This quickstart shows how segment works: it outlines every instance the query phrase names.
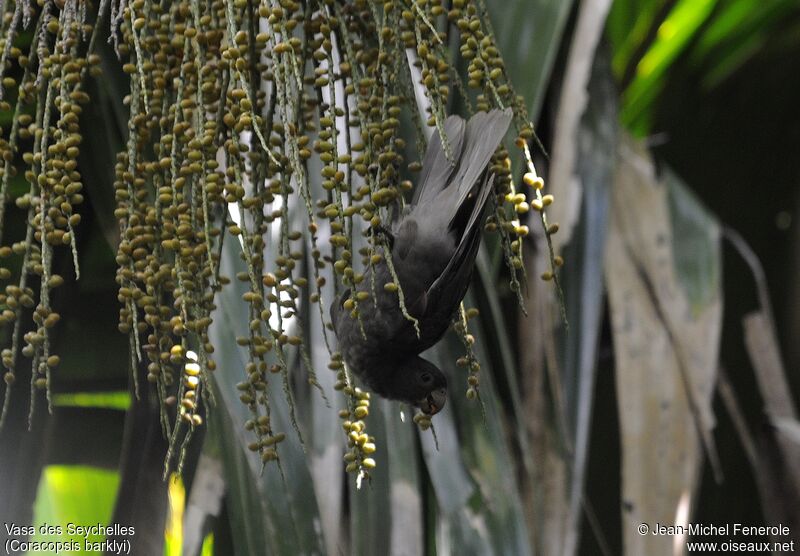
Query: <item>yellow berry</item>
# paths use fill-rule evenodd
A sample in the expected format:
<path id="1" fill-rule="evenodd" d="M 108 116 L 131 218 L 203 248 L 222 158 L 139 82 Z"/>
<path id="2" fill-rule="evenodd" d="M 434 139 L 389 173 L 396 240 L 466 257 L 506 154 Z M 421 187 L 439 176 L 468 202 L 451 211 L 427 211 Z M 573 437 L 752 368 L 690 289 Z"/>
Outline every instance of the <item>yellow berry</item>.
<path id="1" fill-rule="evenodd" d="M 533 172 L 528 172 L 524 174 L 523 179 L 524 183 L 529 186 L 533 186 L 536 181 L 537 177 Z"/>

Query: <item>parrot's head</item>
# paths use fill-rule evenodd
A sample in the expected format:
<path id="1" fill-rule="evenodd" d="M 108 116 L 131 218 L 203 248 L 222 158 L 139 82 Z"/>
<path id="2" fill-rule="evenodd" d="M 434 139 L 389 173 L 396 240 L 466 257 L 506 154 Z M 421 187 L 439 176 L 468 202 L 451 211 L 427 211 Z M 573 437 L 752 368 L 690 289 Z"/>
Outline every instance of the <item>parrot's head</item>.
<path id="1" fill-rule="evenodd" d="M 427 415 L 435 415 L 444 407 L 447 397 L 447 380 L 443 372 L 430 362 L 419 357 L 415 356 L 407 360 L 384 366 L 380 375 L 374 374 L 368 378 L 367 383 L 370 388 L 381 396 L 403 402 L 418 408 Z"/>
<path id="2" fill-rule="evenodd" d="M 435 415 L 444 407 L 447 397 L 447 379 L 443 372 L 427 360 L 417 357 L 412 360 L 405 376 L 409 384 L 405 401 L 421 409 L 424 414 Z"/>

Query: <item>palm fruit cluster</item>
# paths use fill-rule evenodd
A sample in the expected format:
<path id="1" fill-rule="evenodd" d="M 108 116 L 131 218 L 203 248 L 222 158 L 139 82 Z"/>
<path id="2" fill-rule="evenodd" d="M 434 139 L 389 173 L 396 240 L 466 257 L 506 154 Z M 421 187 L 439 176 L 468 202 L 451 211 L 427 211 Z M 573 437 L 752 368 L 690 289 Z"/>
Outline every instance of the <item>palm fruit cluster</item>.
<path id="1" fill-rule="evenodd" d="M 61 358 L 51 350 L 51 335 L 61 316 L 51 306 L 52 291 L 64 284 L 64 278 L 52 272 L 52 260 L 55 249 L 72 250 L 75 275 L 79 275 L 76 235 L 81 218 L 77 211 L 83 200 L 83 184 L 77 161 L 82 140 L 79 125 L 80 114 L 89 97 L 81 88 L 87 74 L 97 75 L 100 58 L 90 53 L 97 36 L 96 28 L 88 21 L 85 4 L 74 0 L 65 0 L 57 5 L 51 2 L 40 5 L 29 2 L 3 3 L 0 24 L 0 111 L 10 115 L 11 124 L 0 138 L 1 167 L 0 238 L 3 233 L 8 211 L 16 209 L 23 213 L 27 225 L 23 239 L 6 244 L 0 240 L 1 278 L 6 284 L 0 296 L 0 323 L 3 327 L 6 344 L 1 354 L 6 392 L 0 422 L 7 412 L 10 392 L 17 377 L 20 353 L 31 362 L 31 390 L 47 390 L 49 399 L 51 375 Z M 21 174 L 28 185 L 27 192 L 11 197 L 12 184 Z"/>
<path id="2" fill-rule="evenodd" d="M 0 205 L 0 235 L 8 200 L 26 214 L 27 230 L 23 241 L 0 247 L 1 279 L 8 283 L 0 297 L 0 323 L 9 330 L 3 352 L 6 408 L 22 353 L 33 366 L 32 386 L 47 390 L 60 357 L 50 349 L 50 336 L 60 317 L 50 306 L 50 292 L 64 281 L 51 270 L 54 249 L 71 250 L 77 277 L 79 256 L 75 247 L 83 189 L 78 164 L 81 107 L 90 101 L 82 86 L 100 71 L 99 41 L 109 41 L 116 54 L 105 61 L 119 64 L 129 78 L 127 141 L 116 160 L 114 190 L 120 237 L 116 255 L 120 331 L 129 337 L 131 369 L 146 368 L 147 381 L 163 402 L 162 423 L 171 440 L 170 457 L 188 440 L 211 400 L 210 377 L 216 367 L 209 331 L 214 322 L 216 293 L 236 279 L 246 287 L 241 301 L 249 332 L 235 340 L 249 355 L 237 390 L 251 417 L 244 425 L 252 436 L 250 447 L 265 462 L 276 460 L 285 433 L 273 430 L 267 393 L 277 384 L 287 397 L 295 426 L 288 360 L 301 360 L 309 383 L 316 384 L 301 316 L 320 319 L 337 391 L 343 393 L 347 469 L 365 478 L 373 466 L 374 439 L 365 431 L 370 397 L 356 387 L 330 338 L 327 308 L 333 296 L 369 278 L 369 269 L 383 260 L 393 269 L 385 234 L 380 232 L 411 188 L 426 146 L 426 125 L 443 134 L 448 102 L 459 101 L 466 112 L 513 106 L 518 141 L 535 176 L 527 144 L 533 133 L 522 100 L 515 96 L 493 34 L 483 0 L 207 0 L 100 0 L 7 0 L 0 5 L 0 110 L 13 114 L 0 142 L 3 201 Z M 518 220 L 532 206 L 540 210 L 553 199 L 539 193 L 531 202 L 514 188 L 507 149 L 500 147 L 491 162 L 497 194 L 486 229 L 498 233 L 516 293 L 524 276 L 521 243 L 529 229 Z M 466 322 L 476 311 L 464 311 L 455 326 L 468 352 L 458 363 L 468 368 L 467 397 L 478 397 L 478 366 Z M 232 277 L 220 274 L 223 248 L 235 244 L 246 269 Z M 374 295 L 374 287 L 344 300 L 354 319 Z M 24 174 L 29 191 L 13 198 L 8 185 L 18 171 Z M 392 287 L 407 318 L 402 289 L 396 277 Z M 460 55 L 467 72 L 458 73 Z M 544 220 L 546 236 L 555 229 Z"/>

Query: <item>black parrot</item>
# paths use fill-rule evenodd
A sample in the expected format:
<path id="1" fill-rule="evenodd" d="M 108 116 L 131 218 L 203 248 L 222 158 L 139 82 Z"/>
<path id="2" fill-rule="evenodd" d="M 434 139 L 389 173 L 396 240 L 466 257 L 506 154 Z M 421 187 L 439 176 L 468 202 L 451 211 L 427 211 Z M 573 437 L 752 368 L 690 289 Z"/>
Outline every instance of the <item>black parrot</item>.
<path id="1" fill-rule="evenodd" d="M 343 307 L 351 292 L 346 291 L 331 305 L 331 317 L 343 357 L 348 366 L 371 390 L 384 397 L 404 401 L 431 415 L 440 411 L 446 402 L 447 380 L 442 371 L 418 355 L 439 341 L 447 329 L 468 289 L 480 240 L 484 209 L 492 191 L 493 178 L 486 170 L 489 160 L 504 136 L 511 120 L 511 110 L 477 113 L 467 122 L 457 116 L 450 116 L 445 123 L 445 132 L 453 163 L 447 158 L 438 133 L 430 143 L 423 162 L 419 183 L 411 202 L 387 233 L 394 267 L 404 295 L 407 312 L 418 321 L 419 336 L 413 323 L 402 314 L 395 288 L 383 286 L 394 281 L 384 260 L 374 266 L 375 298 L 358 304 L 361 324 Z M 368 275 L 357 287 L 358 291 L 372 292 L 372 276 Z"/>

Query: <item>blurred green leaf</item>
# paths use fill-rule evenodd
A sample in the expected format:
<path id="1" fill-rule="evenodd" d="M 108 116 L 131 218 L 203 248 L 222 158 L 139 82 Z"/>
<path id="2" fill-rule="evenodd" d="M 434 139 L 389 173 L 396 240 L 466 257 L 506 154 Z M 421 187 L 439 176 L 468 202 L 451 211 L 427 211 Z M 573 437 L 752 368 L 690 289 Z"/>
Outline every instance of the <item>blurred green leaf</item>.
<path id="1" fill-rule="evenodd" d="M 129 391 L 119 391 L 115 392 L 91 392 L 57 393 L 53 395 L 53 405 L 63 407 L 89 407 L 125 410 L 129 408 L 131 401 L 131 395 Z"/>
<path id="2" fill-rule="evenodd" d="M 664 9 L 669 10 L 676 0 L 616 0 L 613 4 L 609 14 L 607 28 L 613 52 L 612 63 L 612 71 L 617 79 L 622 79 L 628 70 L 634 56 L 641 48 L 651 32 L 651 28 L 655 23 L 658 16 Z"/>
<path id="3" fill-rule="evenodd" d="M 203 541 L 203 548 L 201 553 L 200 551 L 200 556 L 214 556 L 214 533 L 209 533 Z"/>
<path id="4" fill-rule="evenodd" d="M 703 85 L 706 90 L 717 85 L 741 66 L 768 43 L 784 25 L 784 21 L 791 21 L 791 13 L 797 16 L 800 12 L 800 6 L 795 0 L 775 0 L 768 2 L 756 0 L 737 0 L 721 4 L 714 17 L 700 36 L 689 57 L 689 63 L 695 66 L 702 65 L 710 69 L 703 75 Z"/>
<path id="5" fill-rule="evenodd" d="M 205 538 L 203 543 L 201 552 L 201 556 L 215 556 L 214 541 L 214 537 L 213 533 L 209 533 Z"/>
<path id="6" fill-rule="evenodd" d="M 31 541 L 59 541 L 63 542 L 74 541 L 84 548 L 84 536 L 67 534 L 67 524 L 71 523 L 83 526 L 100 525 L 109 525 L 119 482 L 119 474 L 115 471 L 104 470 L 92 467 L 51 465 L 43 469 L 35 505 L 33 524 L 36 528 L 36 534 L 31 537 Z M 44 525 L 61 527 L 61 534 L 45 534 L 39 528 Z M 105 535 L 88 535 L 87 540 L 94 543 L 104 540 Z"/>
<path id="7" fill-rule="evenodd" d="M 708 20 L 718 0 L 680 0 L 659 27 L 656 39 L 638 63 L 635 77 L 623 94 L 623 101 L 621 114 L 622 120 L 631 131 L 638 135 L 646 133 L 648 126 L 648 109 L 653 100 L 663 87 L 663 77 L 673 62 L 687 47 L 697 31 Z"/>
<path id="8" fill-rule="evenodd" d="M 671 68 L 679 65 L 690 66 L 700 76 L 702 89 L 707 91 L 717 86 L 760 52 L 782 42 L 797 44 L 799 37 L 792 29 L 800 18 L 800 5 L 794 0 L 729 0 L 722 2 L 715 0 L 616 0 L 606 29 L 614 50 L 613 63 L 614 74 L 624 87 L 623 96 L 622 121 L 639 137 L 651 131 L 654 114 Z"/>

